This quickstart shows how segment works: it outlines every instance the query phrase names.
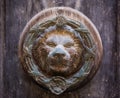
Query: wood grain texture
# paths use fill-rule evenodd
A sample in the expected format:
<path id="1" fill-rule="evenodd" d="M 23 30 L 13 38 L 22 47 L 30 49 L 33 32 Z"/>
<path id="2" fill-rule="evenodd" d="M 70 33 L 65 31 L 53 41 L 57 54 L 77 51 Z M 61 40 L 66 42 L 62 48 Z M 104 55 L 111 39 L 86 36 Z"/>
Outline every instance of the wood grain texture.
<path id="1" fill-rule="evenodd" d="M 120 86 L 119 88 L 120 82 L 120 65 L 120 60 L 119 62 L 120 56 L 120 10 L 120 1 L 118 0 L 64 0 L 5 0 L 4 8 L 5 6 L 6 12 L 1 5 L 0 7 L 0 13 L 6 13 L 4 14 L 0 14 L 0 22 L 6 25 L 0 25 L 0 58 L 0 81 L 1 85 L 3 82 L 3 90 L 1 86 L 0 87 L 0 98 L 120 98 Z M 98 30 L 99 31 L 103 42 L 104 52 L 103 60 L 102 60 L 100 69 L 99 70 L 93 79 L 86 86 L 81 89 L 75 89 L 77 90 L 71 92 L 67 92 L 58 96 L 51 93 L 43 88 L 41 88 L 38 84 L 25 74 L 21 67 L 18 57 L 18 45 L 19 37 L 23 29 L 26 24 L 32 17 L 32 16 L 36 14 L 43 9 L 48 8 L 54 6 L 67 6 L 78 9 L 78 10 L 83 12 L 85 15 L 89 17 L 96 26 Z M 3 48 L 5 52 L 4 57 L 3 54 Z M 3 47 L 5 43 L 5 48 L 4 48 Z M 2 93 L 3 91 L 3 97 L 2 95 L 1 91 Z M 0 3 L 0 5 L 4 4 Z"/>
<path id="2" fill-rule="evenodd" d="M 99 71 L 90 84 L 89 90 L 88 88 L 85 92 L 92 96 L 89 98 L 119 98 L 117 93 L 116 92 L 116 88 L 118 84 L 115 78 L 119 78 L 116 75 L 116 55 L 115 57 L 117 45 L 116 42 L 116 8 L 116 2 L 114 1 L 106 0 L 98 1 L 92 0 L 92 2 L 89 1 L 85 2 L 86 1 L 82 2 L 85 4 L 82 4 L 87 6 L 85 7 L 81 7 L 82 12 L 83 12 L 91 19 L 98 29 L 98 30 L 100 33 L 103 43 L 104 51 L 103 60 L 101 64 L 102 65 L 99 70 Z M 89 4 L 86 3 L 89 2 Z M 87 96 L 85 95 L 84 95 L 85 97 Z M 117 92 L 119 92 L 118 90 Z M 92 85 L 93 84 L 95 85 Z"/>

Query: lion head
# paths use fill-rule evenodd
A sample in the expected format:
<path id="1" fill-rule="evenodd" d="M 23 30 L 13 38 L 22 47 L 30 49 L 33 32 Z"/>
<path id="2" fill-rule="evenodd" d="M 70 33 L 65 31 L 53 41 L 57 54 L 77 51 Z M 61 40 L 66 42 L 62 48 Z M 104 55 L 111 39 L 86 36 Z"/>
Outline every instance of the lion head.
<path id="1" fill-rule="evenodd" d="M 73 33 L 66 30 L 53 30 L 45 34 L 41 37 L 38 38 L 33 46 L 32 50 L 32 54 L 35 62 L 38 66 L 46 75 L 51 76 L 58 76 L 56 75 L 63 76 L 69 76 L 73 74 L 74 73 L 79 70 L 82 65 L 82 55 L 83 49 L 81 44 L 79 38 L 76 37 Z"/>

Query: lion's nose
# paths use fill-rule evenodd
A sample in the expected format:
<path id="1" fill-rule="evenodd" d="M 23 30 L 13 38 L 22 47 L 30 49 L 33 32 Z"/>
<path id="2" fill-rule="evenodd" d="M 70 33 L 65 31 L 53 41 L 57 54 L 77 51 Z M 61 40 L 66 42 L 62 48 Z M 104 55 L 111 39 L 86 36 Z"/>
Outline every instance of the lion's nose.
<path id="1" fill-rule="evenodd" d="M 54 57 L 62 58 L 65 57 L 65 53 L 61 52 L 63 53 L 57 53 L 53 54 L 53 58 Z"/>
<path id="2" fill-rule="evenodd" d="M 58 45 L 57 47 L 56 45 L 55 51 L 53 53 L 53 57 L 62 58 L 66 56 L 65 50 L 63 46 L 62 45 Z"/>
<path id="3" fill-rule="evenodd" d="M 66 58 L 64 59 L 68 58 L 66 59 L 70 58 L 70 55 L 69 54 L 65 49 L 63 45 L 57 45 L 54 50 L 49 53 L 48 57 L 62 58 Z"/>

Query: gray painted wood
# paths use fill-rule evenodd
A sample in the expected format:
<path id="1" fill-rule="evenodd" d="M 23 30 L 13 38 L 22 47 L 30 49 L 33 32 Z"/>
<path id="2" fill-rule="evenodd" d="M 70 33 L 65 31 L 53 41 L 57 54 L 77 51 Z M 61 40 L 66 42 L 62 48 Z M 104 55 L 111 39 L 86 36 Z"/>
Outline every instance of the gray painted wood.
<path id="1" fill-rule="evenodd" d="M 120 1 L 118 0 L 65 0 L 1 0 L 0 7 L 0 61 L 0 85 L 1 83 L 0 90 L 0 98 L 120 98 L 120 63 L 119 58 L 120 60 L 120 10 Z M 95 76 L 86 86 L 81 89 L 77 89 L 73 91 L 69 92 L 67 92 L 58 96 L 51 93 L 43 88 L 40 87 L 35 81 L 30 78 L 32 77 L 28 77 L 22 69 L 18 58 L 18 45 L 19 37 L 24 27 L 29 20 L 36 14 L 40 11 L 46 8 L 53 7 L 55 6 L 68 6 L 76 9 L 82 12 L 91 19 L 91 21 L 95 24 L 97 28 L 100 33 L 103 43 L 104 51 L 103 59 L 101 63 L 101 66 L 99 70 Z"/>

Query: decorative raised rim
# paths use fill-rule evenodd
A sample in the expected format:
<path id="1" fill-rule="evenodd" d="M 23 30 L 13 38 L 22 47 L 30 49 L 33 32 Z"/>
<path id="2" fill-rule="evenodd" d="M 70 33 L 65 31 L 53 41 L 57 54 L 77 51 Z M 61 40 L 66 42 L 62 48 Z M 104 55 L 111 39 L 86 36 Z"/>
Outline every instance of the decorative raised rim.
<path id="1" fill-rule="evenodd" d="M 92 79 L 92 78 L 97 71 L 99 67 L 99 63 L 100 63 L 103 52 L 102 42 L 99 34 L 98 31 L 94 25 L 85 15 L 78 11 L 71 8 L 65 7 L 56 7 L 52 8 L 46 9 L 40 12 L 33 17 L 26 25 L 23 31 L 20 36 L 19 47 L 19 57 L 22 64 L 22 65 L 24 64 L 23 55 L 24 55 L 23 52 L 23 45 L 26 37 L 31 28 L 36 24 L 38 24 L 40 22 L 51 19 L 56 18 L 59 13 L 68 18 L 82 23 L 84 25 L 89 29 L 90 34 L 92 37 L 97 48 L 96 52 L 97 54 L 96 53 L 97 58 L 96 56 L 95 61 L 93 68 L 90 71 L 89 75 L 86 76 L 86 79 L 83 79 L 81 83 L 80 80 L 77 84 L 77 85 L 83 84 L 87 82 L 91 79 Z M 42 84 L 40 80 L 40 79 L 33 77 L 39 84 Z M 65 90 L 70 87 L 73 88 L 75 87 L 71 86 L 68 86 Z M 46 84 L 46 88 L 47 86 L 49 89 L 49 85 Z M 59 94 L 63 92 L 63 91 L 59 93 L 55 93 L 55 94 Z M 71 81 L 67 79 L 66 81 L 70 82 Z M 55 92 L 51 90 L 53 93 Z M 51 80 L 50 80 L 48 81 L 53 81 Z M 80 81 L 80 84 L 79 83 Z"/>

